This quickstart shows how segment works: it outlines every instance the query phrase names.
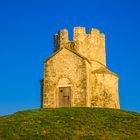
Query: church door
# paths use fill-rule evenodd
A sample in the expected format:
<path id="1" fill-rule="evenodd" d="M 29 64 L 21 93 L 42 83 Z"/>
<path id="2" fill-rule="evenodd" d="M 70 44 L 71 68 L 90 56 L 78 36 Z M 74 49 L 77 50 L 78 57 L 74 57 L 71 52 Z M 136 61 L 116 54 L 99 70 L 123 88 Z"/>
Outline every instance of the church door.
<path id="1" fill-rule="evenodd" d="M 71 105 L 71 88 L 69 87 L 59 87 L 59 107 L 70 107 Z"/>

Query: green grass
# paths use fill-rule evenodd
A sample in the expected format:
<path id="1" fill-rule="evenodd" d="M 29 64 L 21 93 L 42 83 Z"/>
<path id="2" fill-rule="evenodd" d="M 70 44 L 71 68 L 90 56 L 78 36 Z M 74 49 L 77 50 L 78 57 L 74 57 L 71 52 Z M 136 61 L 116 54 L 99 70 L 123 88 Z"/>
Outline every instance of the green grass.
<path id="1" fill-rule="evenodd" d="M 78 139 L 85 140 L 140 140 L 140 114 L 121 110 L 112 109 L 94 108 L 61 108 L 57 109 L 40 109 L 24 111 L 21 111 L 11 115 L 0 117 L 0 140 L 14 140 L 18 139 L 23 140 L 21 139 L 34 140 L 80 140 Z"/>

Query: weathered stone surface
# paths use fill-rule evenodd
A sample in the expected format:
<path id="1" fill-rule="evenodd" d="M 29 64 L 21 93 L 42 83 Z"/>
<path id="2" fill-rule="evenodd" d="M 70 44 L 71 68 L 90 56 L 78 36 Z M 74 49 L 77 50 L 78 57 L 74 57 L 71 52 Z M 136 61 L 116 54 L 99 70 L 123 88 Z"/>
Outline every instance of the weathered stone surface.
<path id="1" fill-rule="evenodd" d="M 54 39 L 54 54 L 45 61 L 44 66 L 44 77 L 42 95 L 42 100 L 41 105 L 45 108 L 52 108 L 59 107 L 61 101 L 59 97 L 61 93 L 60 92 L 60 86 L 62 90 L 62 87 L 70 87 L 71 91 L 70 96 L 66 95 L 62 96 L 70 105 L 74 107 L 101 107 L 116 108 L 120 108 L 118 92 L 118 76 L 107 69 L 106 65 L 105 42 L 105 35 L 99 32 L 99 30 L 92 28 L 90 34 L 86 34 L 85 27 L 74 27 L 74 40 L 69 42 L 68 37 L 68 32 L 66 29 L 60 30 L 58 34 L 55 34 Z"/>

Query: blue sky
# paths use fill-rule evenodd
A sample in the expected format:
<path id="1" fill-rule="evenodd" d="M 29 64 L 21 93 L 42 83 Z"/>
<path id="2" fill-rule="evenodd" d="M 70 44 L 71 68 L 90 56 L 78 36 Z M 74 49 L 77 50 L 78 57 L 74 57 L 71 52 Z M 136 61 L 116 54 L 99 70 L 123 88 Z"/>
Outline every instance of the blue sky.
<path id="1" fill-rule="evenodd" d="M 67 28 L 70 33 L 69 38 L 72 39 L 72 31 L 74 26 L 83 26 L 87 28 L 87 33 L 93 27 L 100 29 L 106 36 L 107 65 L 109 69 L 116 73 L 120 76 L 119 85 L 119 91 L 121 107 L 123 109 L 133 111 L 140 112 L 140 40 L 140 0 L 58 0 L 4 0 L 0 0 L 0 115 L 6 115 L 21 110 L 40 108 L 40 85 L 39 81 L 43 78 L 43 63 L 44 59 L 51 55 L 53 51 L 53 34 L 63 28 Z"/>

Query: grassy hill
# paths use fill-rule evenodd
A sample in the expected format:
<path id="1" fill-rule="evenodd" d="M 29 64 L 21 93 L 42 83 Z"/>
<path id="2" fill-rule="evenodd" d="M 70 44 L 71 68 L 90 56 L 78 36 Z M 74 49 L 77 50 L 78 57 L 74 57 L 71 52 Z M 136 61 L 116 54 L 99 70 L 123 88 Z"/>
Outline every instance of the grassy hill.
<path id="1" fill-rule="evenodd" d="M 140 114 L 121 110 L 112 109 L 92 108 L 60 108 L 58 109 L 40 109 L 24 111 L 21 111 L 11 115 L 0 117 L 0 140 L 8 140 L 6 139 L 13 140 L 19 139 L 44 140 L 58 140 L 56 139 L 65 140 L 80 140 L 78 139 L 85 140 L 83 139 L 90 140 L 140 140 Z"/>

